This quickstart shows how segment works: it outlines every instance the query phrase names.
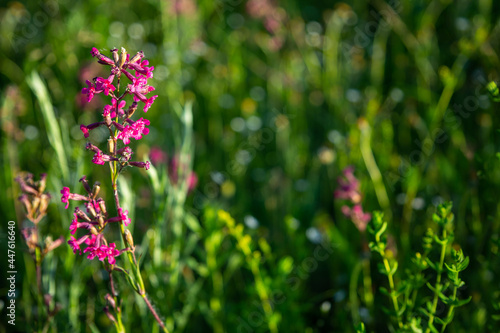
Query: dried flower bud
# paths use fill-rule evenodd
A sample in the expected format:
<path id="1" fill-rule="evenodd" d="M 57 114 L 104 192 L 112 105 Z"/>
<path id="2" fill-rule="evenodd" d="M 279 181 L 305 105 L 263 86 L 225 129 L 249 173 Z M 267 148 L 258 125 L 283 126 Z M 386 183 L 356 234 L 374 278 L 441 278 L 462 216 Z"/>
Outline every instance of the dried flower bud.
<path id="1" fill-rule="evenodd" d="M 33 209 L 32 207 L 34 213 L 38 210 L 40 203 L 40 197 L 36 196 L 35 196 L 32 201 L 32 205 Z"/>
<path id="2" fill-rule="evenodd" d="M 48 174 L 44 173 L 40 175 L 40 179 L 38 185 L 38 191 L 39 193 L 43 193 L 45 191 L 46 185 L 47 175 Z"/>
<path id="3" fill-rule="evenodd" d="M 41 215 L 45 215 L 48 207 L 51 196 L 48 194 L 42 194 L 41 199 L 39 210 L 39 211 Z"/>
<path id="4" fill-rule="evenodd" d="M 19 198 L 19 200 L 24 206 L 27 213 L 27 215 L 32 216 L 32 207 L 31 202 L 30 202 L 27 194 L 22 194 Z"/>

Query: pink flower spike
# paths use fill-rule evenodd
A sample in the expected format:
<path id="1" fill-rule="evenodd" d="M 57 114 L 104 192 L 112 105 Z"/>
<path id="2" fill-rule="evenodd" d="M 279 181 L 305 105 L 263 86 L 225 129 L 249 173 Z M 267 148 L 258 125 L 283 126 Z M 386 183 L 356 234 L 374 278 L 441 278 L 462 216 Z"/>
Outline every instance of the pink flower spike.
<path id="1" fill-rule="evenodd" d="M 60 192 L 62 195 L 61 202 L 66 203 L 65 209 L 67 209 L 69 205 L 69 199 L 70 191 L 69 187 L 63 187 L 63 188 Z"/>
<path id="2" fill-rule="evenodd" d="M 97 48 L 93 47 L 91 51 L 91 52 L 92 57 L 96 57 L 99 53 L 100 55 L 100 53 Z"/>
<path id="3" fill-rule="evenodd" d="M 128 216 L 128 210 L 124 211 L 121 207 L 118 210 L 119 216 L 121 220 L 124 224 L 126 226 L 128 226 L 129 225 L 131 221 L 129 217 Z"/>
<path id="4" fill-rule="evenodd" d="M 147 112 L 152 105 L 154 101 L 158 96 L 159 95 L 155 95 L 145 101 L 144 112 Z"/>

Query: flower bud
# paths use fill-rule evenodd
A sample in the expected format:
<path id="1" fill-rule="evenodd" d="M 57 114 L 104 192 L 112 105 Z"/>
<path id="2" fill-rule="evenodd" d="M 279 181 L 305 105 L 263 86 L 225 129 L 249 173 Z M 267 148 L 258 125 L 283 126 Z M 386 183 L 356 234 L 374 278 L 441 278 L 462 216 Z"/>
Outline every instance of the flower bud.
<path id="1" fill-rule="evenodd" d="M 93 186 L 92 193 L 92 197 L 95 198 L 96 198 L 100 190 L 100 182 L 95 182 Z"/>
<path id="2" fill-rule="evenodd" d="M 109 312 L 109 309 L 106 305 L 103 309 L 103 310 L 108 318 L 114 323 L 116 323 L 116 320 L 113 315 Z"/>
<path id="3" fill-rule="evenodd" d="M 101 210 L 101 211 L 103 215 L 107 215 L 107 212 L 105 202 L 102 198 L 99 198 L 97 201 Z"/>
<path id="4" fill-rule="evenodd" d="M 106 297 L 104 297 L 108 304 L 114 309 L 116 309 L 116 303 L 112 296 L 109 293 L 104 296 Z"/>
<path id="5" fill-rule="evenodd" d="M 137 55 L 133 55 L 135 56 L 131 58 L 129 62 L 132 63 L 139 61 L 143 58 L 144 54 L 143 51 L 140 51 L 135 54 Z"/>
<path id="6" fill-rule="evenodd" d="M 121 50 L 120 62 L 119 66 L 120 68 L 123 67 L 124 63 L 126 62 L 127 54 L 125 48 L 122 47 Z"/>
<path id="7" fill-rule="evenodd" d="M 27 214 L 28 215 L 32 215 L 32 206 L 30 201 L 29 200 L 28 196 L 26 194 L 22 194 L 19 198 L 19 200 L 24 206 L 26 210 Z"/>
<path id="8" fill-rule="evenodd" d="M 51 198 L 49 194 L 42 194 L 41 199 L 39 210 L 40 214 L 44 215 L 45 214 Z"/>
<path id="9" fill-rule="evenodd" d="M 39 193 L 43 193 L 46 187 L 47 174 L 45 173 L 44 173 L 40 175 L 40 178 L 38 186 L 38 191 Z"/>
<path id="10" fill-rule="evenodd" d="M 125 231 L 125 237 L 128 245 L 131 249 L 133 252 L 135 249 L 135 247 L 133 239 L 131 232 L 127 229 Z"/>
<path id="11" fill-rule="evenodd" d="M 79 181 L 81 182 L 84 188 L 87 192 L 87 193 L 91 194 L 92 192 L 90 187 L 86 178 L 86 176 L 83 176 Z M 87 143 L 86 148 L 89 149 L 90 149 L 90 146 L 93 146 L 89 143 Z"/>
<path id="12" fill-rule="evenodd" d="M 113 55 L 113 59 L 117 65 L 119 61 L 119 58 L 118 49 L 115 48 L 111 50 L 111 51 Z"/>
<path id="13" fill-rule="evenodd" d="M 108 139 L 108 152 L 113 155 L 115 150 L 115 142 L 112 138 Z"/>
<path id="14" fill-rule="evenodd" d="M 138 103 L 134 101 L 131 105 L 126 112 L 126 117 L 127 119 L 131 117 L 137 109 Z"/>

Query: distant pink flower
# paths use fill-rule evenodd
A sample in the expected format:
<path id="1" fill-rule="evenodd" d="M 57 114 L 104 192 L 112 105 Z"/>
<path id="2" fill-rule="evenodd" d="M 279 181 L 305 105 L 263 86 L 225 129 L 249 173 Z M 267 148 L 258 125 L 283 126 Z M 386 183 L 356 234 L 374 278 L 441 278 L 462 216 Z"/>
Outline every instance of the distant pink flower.
<path id="1" fill-rule="evenodd" d="M 369 213 L 364 213 L 360 204 L 356 205 L 352 208 L 352 209 L 345 205 L 342 208 L 342 212 L 346 217 L 350 218 L 360 232 L 364 232 L 366 229 L 368 223 L 371 219 L 371 214 Z"/>
<path id="2" fill-rule="evenodd" d="M 151 162 L 155 165 L 162 163 L 160 164 L 165 164 L 167 161 L 167 154 L 162 150 L 158 147 L 152 147 L 150 152 L 149 155 L 151 159 Z"/>
<path id="3" fill-rule="evenodd" d="M 339 189 L 334 192 L 334 197 L 339 199 L 350 200 L 355 204 L 360 202 L 362 197 L 359 191 L 359 186 L 360 186 L 359 182 L 353 173 L 354 169 L 351 165 L 350 167 L 345 168 L 343 172 L 343 178 L 341 177 L 338 178 Z"/>
<path id="4" fill-rule="evenodd" d="M 188 177 L 187 180 L 188 188 L 188 192 L 191 192 L 196 186 L 198 182 L 198 178 L 195 172 L 191 172 Z"/>

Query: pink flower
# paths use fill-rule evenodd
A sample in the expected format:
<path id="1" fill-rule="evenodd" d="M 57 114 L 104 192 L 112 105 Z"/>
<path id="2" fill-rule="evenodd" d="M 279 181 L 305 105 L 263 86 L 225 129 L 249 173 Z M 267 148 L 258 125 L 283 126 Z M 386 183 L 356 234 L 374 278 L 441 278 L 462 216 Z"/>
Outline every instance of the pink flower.
<path id="1" fill-rule="evenodd" d="M 191 192 L 196 186 L 198 182 L 198 178 L 195 172 L 191 172 L 188 177 L 187 179 L 188 191 L 189 192 Z"/>
<path id="2" fill-rule="evenodd" d="M 67 209 L 69 205 L 69 199 L 74 200 L 82 201 L 83 200 L 87 201 L 90 200 L 86 197 L 82 195 L 78 194 L 70 193 L 70 191 L 69 187 L 62 187 L 64 188 L 60 191 L 61 195 L 62 193 L 61 202 L 66 203 L 65 209 L 66 208 Z"/>
<path id="3" fill-rule="evenodd" d="M 167 154 L 162 150 L 158 147 L 152 147 L 150 152 L 149 155 L 151 159 L 151 162 L 155 165 L 162 163 L 160 164 L 165 164 L 167 161 Z"/>
<path id="4" fill-rule="evenodd" d="M 86 126 L 82 124 L 81 126 L 80 124 L 80 129 L 83 133 L 84 137 L 87 138 L 89 137 L 89 131 L 87 127 L 88 126 Z"/>
<path id="5" fill-rule="evenodd" d="M 100 165 L 104 165 L 106 161 L 106 160 L 110 161 L 109 160 L 109 159 L 110 158 L 106 159 L 106 155 L 101 154 L 101 151 L 98 151 L 94 156 L 92 160 L 93 163 Z"/>
<path id="6" fill-rule="evenodd" d="M 123 128 L 123 130 L 118 134 L 117 138 L 122 140 L 124 144 L 129 144 L 131 137 L 139 141 L 142 137 L 142 135 L 146 135 L 149 133 L 149 129 L 145 127 L 150 124 L 149 120 L 141 118 L 135 122 L 128 120 L 129 124 Z"/>
<path id="7" fill-rule="evenodd" d="M 97 93 L 97 92 L 94 85 L 88 80 L 86 80 L 86 84 L 88 85 L 88 88 L 82 88 L 82 94 L 88 95 L 87 100 L 87 102 L 90 102 L 93 98 L 95 93 Z"/>
<path id="8" fill-rule="evenodd" d="M 77 240 L 72 235 L 69 240 L 68 243 L 72 249 L 75 254 L 76 254 L 77 251 L 79 251 L 81 255 L 81 250 L 79 246 L 80 245 Z"/>
<path id="9" fill-rule="evenodd" d="M 155 95 L 145 101 L 144 112 L 147 112 L 152 105 L 154 101 L 158 96 L 159 95 Z"/>
<path id="10" fill-rule="evenodd" d="M 129 217 L 128 216 L 128 210 L 124 211 L 121 207 L 118 210 L 119 216 L 121 220 L 124 224 L 126 226 L 128 226 L 131 221 Z"/>
<path id="11" fill-rule="evenodd" d="M 116 103 L 117 101 L 114 97 L 112 100 L 112 105 L 105 105 L 103 111 L 103 116 L 105 117 L 109 115 L 112 119 L 116 117 Z M 121 100 L 119 104 L 118 105 L 118 115 L 122 116 L 124 113 L 123 107 L 124 108 L 126 104 L 126 100 Z"/>
<path id="12" fill-rule="evenodd" d="M 360 232 L 364 232 L 366 229 L 368 223 L 371 219 L 371 214 L 369 213 L 364 213 L 361 205 L 357 203 L 352 209 L 345 205 L 342 208 L 342 213 L 347 217 L 351 219 Z"/>
<path id="13" fill-rule="evenodd" d="M 99 53 L 100 55 L 100 53 L 97 48 L 93 47 L 91 51 L 91 52 L 92 57 L 96 57 Z"/>
<path id="14" fill-rule="evenodd" d="M 338 179 L 339 188 L 334 193 L 334 197 L 340 199 L 350 200 L 352 203 L 356 204 L 360 202 L 362 197 L 359 191 L 359 186 L 360 186 L 359 182 L 353 173 L 354 169 L 352 166 L 350 166 L 343 170 L 343 174 L 344 178 L 340 177 Z"/>
<path id="15" fill-rule="evenodd" d="M 69 205 L 69 199 L 70 191 L 69 187 L 62 187 L 64 188 L 60 191 L 61 195 L 62 193 L 61 202 L 66 203 L 65 209 L 67 209 Z"/>
<path id="16" fill-rule="evenodd" d="M 74 213 L 74 219 L 73 219 L 71 224 L 69 228 L 69 229 L 71 233 L 71 234 L 75 234 L 76 231 L 78 227 L 78 222 L 76 213 Z"/>
<path id="17" fill-rule="evenodd" d="M 96 80 L 97 84 L 96 85 L 97 90 L 102 90 L 106 96 L 109 95 L 110 90 L 112 92 L 116 90 L 116 89 L 112 84 L 112 78 L 114 78 L 114 75 L 111 75 L 110 78 L 106 79 L 99 77 Z"/>

